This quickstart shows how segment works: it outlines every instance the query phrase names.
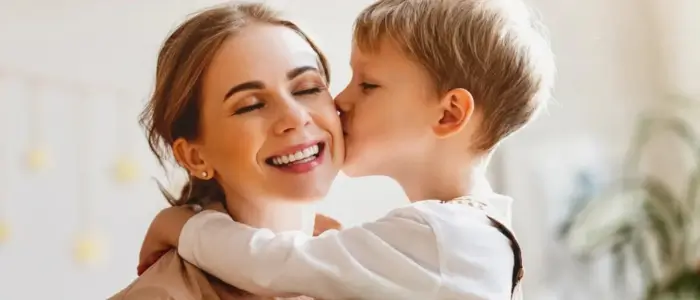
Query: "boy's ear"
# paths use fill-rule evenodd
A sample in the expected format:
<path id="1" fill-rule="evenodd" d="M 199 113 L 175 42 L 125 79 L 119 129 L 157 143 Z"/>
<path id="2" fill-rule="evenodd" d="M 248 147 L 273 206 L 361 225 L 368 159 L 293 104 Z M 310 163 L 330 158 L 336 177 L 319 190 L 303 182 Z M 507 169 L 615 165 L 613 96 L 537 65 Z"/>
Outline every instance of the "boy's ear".
<path id="1" fill-rule="evenodd" d="M 203 180 L 212 179 L 214 171 L 206 162 L 198 146 L 182 138 L 179 138 L 173 142 L 172 148 L 174 156 L 178 163 L 187 170 L 190 175 Z"/>
<path id="2" fill-rule="evenodd" d="M 441 116 L 438 122 L 433 128 L 434 133 L 441 138 L 446 138 L 461 131 L 466 125 L 472 117 L 474 110 L 474 100 L 471 93 L 465 89 L 457 88 L 447 92 L 440 101 Z"/>

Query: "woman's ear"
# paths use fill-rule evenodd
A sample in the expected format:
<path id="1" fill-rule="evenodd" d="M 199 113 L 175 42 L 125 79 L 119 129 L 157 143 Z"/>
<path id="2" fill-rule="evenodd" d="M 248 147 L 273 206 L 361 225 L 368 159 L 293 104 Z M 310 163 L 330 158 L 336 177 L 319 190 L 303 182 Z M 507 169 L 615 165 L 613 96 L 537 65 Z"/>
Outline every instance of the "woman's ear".
<path id="1" fill-rule="evenodd" d="M 199 146 L 186 140 L 183 138 L 179 138 L 174 141 L 172 147 L 174 156 L 178 163 L 186 169 L 187 169 L 191 176 L 204 180 L 211 179 L 214 175 L 213 169 L 207 163 L 202 154 Z"/>
<path id="2" fill-rule="evenodd" d="M 458 88 L 448 91 L 440 101 L 440 105 L 441 113 L 440 118 L 433 128 L 434 133 L 441 138 L 446 138 L 461 131 L 467 124 L 471 118 L 474 111 L 474 100 L 471 93 L 465 89 Z"/>

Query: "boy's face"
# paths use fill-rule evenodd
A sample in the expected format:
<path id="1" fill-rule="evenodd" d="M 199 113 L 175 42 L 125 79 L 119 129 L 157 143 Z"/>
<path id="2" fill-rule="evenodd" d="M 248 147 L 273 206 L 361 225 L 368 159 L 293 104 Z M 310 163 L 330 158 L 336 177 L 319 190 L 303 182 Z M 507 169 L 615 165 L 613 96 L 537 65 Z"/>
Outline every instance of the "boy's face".
<path id="1" fill-rule="evenodd" d="M 340 110 L 345 135 L 346 155 L 343 171 L 350 176 L 365 176 L 376 175 L 393 176 L 400 172 L 410 169 L 412 164 L 419 164 L 429 159 L 427 150 L 435 138 L 431 126 L 440 120 L 441 114 L 438 95 L 428 74 L 421 66 L 408 59 L 400 50 L 391 43 L 385 41 L 377 52 L 364 52 L 354 46 L 351 56 L 352 79 L 348 86 L 336 97 L 336 103 Z"/>

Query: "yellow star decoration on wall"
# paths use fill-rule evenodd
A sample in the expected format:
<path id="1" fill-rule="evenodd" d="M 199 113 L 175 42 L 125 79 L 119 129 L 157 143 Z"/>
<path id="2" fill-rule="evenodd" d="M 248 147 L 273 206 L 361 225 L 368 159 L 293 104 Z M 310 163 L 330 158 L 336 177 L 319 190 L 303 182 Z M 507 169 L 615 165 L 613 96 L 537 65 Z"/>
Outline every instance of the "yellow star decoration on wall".
<path id="1" fill-rule="evenodd" d="M 10 237 L 11 231 L 11 229 L 9 223 L 5 221 L 1 220 L 0 221 L 0 244 L 2 244 L 8 241 Z"/>
<path id="2" fill-rule="evenodd" d="M 104 259 L 104 241 L 95 234 L 85 234 L 78 237 L 74 250 L 74 258 L 79 264 L 86 265 L 92 265 L 96 264 L 100 262 Z"/>
<path id="3" fill-rule="evenodd" d="M 27 159 L 28 167 L 33 171 L 41 171 L 49 166 L 49 155 L 48 151 L 40 148 L 32 149 L 28 154 Z"/>
<path id="4" fill-rule="evenodd" d="M 137 161 L 129 157 L 125 156 L 118 159 L 115 165 L 114 173 L 115 179 L 119 182 L 124 183 L 133 181 L 138 177 L 139 173 L 139 167 Z"/>

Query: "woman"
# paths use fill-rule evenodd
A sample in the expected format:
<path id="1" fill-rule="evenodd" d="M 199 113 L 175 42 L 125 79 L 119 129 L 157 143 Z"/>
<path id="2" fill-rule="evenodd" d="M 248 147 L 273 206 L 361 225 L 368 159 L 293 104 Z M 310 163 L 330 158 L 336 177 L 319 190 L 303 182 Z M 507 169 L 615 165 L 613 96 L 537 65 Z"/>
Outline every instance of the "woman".
<path id="1" fill-rule="evenodd" d="M 209 205 L 220 203 L 234 219 L 247 224 L 274 230 L 304 229 L 312 233 L 315 214 L 309 204 L 324 197 L 338 172 L 344 156 L 342 133 L 336 109 L 328 89 L 329 75 L 326 59 L 306 35 L 293 23 L 279 18 L 262 4 L 230 4 L 205 10 L 192 17 L 173 32 L 163 45 L 158 58 L 155 91 L 142 116 L 142 123 L 147 128 L 150 147 L 161 162 L 171 154 L 190 174 L 190 180 L 179 197 L 166 196 L 172 205 Z M 130 286 L 112 299 L 263 299 L 225 285 L 185 262 L 174 251 L 165 255 Z"/>

